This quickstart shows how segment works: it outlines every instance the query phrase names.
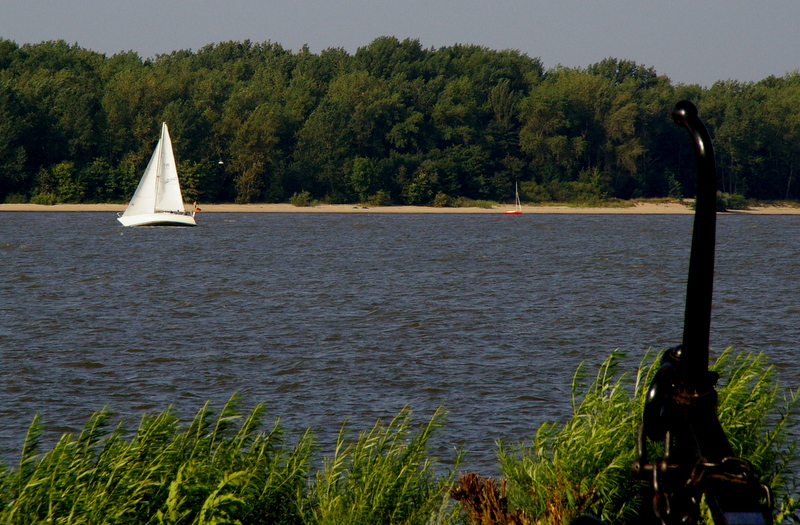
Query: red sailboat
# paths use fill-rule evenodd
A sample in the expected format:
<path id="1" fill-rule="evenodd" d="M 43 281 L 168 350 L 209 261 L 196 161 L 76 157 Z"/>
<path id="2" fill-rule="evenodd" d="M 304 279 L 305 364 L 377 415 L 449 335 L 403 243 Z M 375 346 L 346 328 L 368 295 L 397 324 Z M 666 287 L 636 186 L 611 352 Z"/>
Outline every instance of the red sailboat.
<path id="1" fill-rule="evenodd" d="M 513 210 L 505 211 L 504 214 L 511 215 L 517 215 L 522 214 L 522 211 L 518 192 L 517 183 L 515 183 L 515 209 Z"/>

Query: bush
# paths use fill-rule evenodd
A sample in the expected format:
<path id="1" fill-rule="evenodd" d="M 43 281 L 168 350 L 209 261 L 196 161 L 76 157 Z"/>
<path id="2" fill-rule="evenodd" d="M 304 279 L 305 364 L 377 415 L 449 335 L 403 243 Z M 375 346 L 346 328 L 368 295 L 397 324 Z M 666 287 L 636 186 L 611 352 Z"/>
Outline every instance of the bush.
<path id="1" fill-rule="evenodd" d="M 13 193 L 6 196 L 4 200 L 5 204 L 21 204 L 28 203 L 28 199 L 26 195 L 23 194 Z"/>
<path id="2" fill-rule="evenodd" d="M 310 207 L 314 206 L 318 203 L 311 198 L 310 192 L 305 190 L 298 193 L 294 193 L 290 198 L 289 203 L 297 207 Z"/>
<path id="3" fill-rule="evenodd" d="M 459 197 L 454 200 L 452 205 L 455 207 L 475 207 L 487 209 L 491 209 L 499 204 L 495 201 L 481 200 L 472 199 L 465 197 Z"/>
<path id="4" fill-rule="evenodd" d="M 570 203 L 588 206 L 602 205 L 605 197 L 595 184 L 584 182 L 570 181 L 566 182 L 558 181 L 553 181 L 545 186 L 553 201 L 558 202 Z"/>
<path id="5" fill-rule="evenodd" d="M 682 201 L 684 196 L 683 193 L 683 188 L 681 184 L 672 173 L 668 173 L 668 197 L 674 199 Z"/>
<path id="6" fill-rule="evenodd" d="M 573 181 L 551 181 L 547 184 L 541 185 L 531 181 L 520 183 L 520 198 L 525 201 L 535 203 L 549 202 L 564 203 L 580 206 L 604 206 L 607 202 L 607 197 L 599 187 L 599 175 L 595 174 L 588 174 L 583 178 L 588 178 L 591 182 Z"/>
<path id="7" fill-rule="evenodd" d="M 50 205 L 54 205 L 58 202 L 58 198 L 55 193 L 47 192 L 38 193 L 31 197 L 30 202 L 31 204 Z"/>
<path id="8" fill-rule="evenodd" d="M 547 202 L 551 201 L 552 197 L 548 191 L 542 186 L 533 181 L 519 183 L 520 196 L 520 200 L 534 203 Z"/>
<path id="9" fill-rule="evenodd" d="M 451 207 L 454 203 L 454 199 L 448 195 L 440 191 L 434 198 L 432 205 L 434 207 Z"/>
<path id="10" fill-rule="evenodd" d="M 744 210 L 748 209 L 748 201 L 743 195 L 737 194 L 731 194 L 722 192 L 718 192 L 717 197 L 717 211 L 740 210 Z"/>
<path id="11" fill-rule="evenodd" d="M 384 206 L 391 206 L 392 202 L 391 196 L 386 192 L 380 189 L 377 193 L 369 197 L 366 202 L 367 205 L 375 207 Z"/>

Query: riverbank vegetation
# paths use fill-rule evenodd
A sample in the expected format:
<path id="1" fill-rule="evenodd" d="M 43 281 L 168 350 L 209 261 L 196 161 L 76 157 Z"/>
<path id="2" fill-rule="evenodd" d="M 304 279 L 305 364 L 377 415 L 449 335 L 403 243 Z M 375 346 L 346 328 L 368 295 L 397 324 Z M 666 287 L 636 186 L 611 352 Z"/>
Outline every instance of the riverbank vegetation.
<path id="1" fill-rule="evenodd" d="M 106 409 L 95 414 L 78 436 L 64 435 L 49 451 L 41 451 L 42 425 L 38 418 L 33 422 L 17 465 L 0 467 L 0 523 L 20 525 L 38 523 L 223 524 L 468 524 L 564 524 L 577 515 L 592 513 L 614 524 L 639 523 L 644 484 L 633 479 L 636 427 L 641 420 L 645 390 L 657 367 L 654 354 L 647 355 L 633 375 L 619 372 L 620 354 L 613 354 L 599 368 L 593 379 L 586 366 L 579 367 L 573 383 L 573 416 L 568 422 L 543 424 L 528 442 L 498 444 L 498 457 L 504 478 L 497 481 L 472 472 L 456 478 L 460 453 L 444 462 L 430 454 L 430 438 L 445 422 L 444 410 L 437 410 L 428 422 L 413 422 L 409 409 L 356 435 L 344 425 L 333 451 L 319 451 L 309 430 L 291 443 L 278 421 L 264 430 L 265 408 L 261 405 L 243 415 L 236 395 L 217 413 L 207 405 L 185 426 L 172 410 L 145 416 L 133 432 L 111 424 L 113 417 Z M 776 494 L 776 522 L 800 521 L 795 480 L 798 459 L 789 427 L 798 392 L 782 392 L 763 356 L 736 354 L 728 350 L 712 366 L 720 375 L 718 415 L 736 453 L 751 461 Z"/>
<path id="2" fill-rule="evenodd" d="M 642 197 L 693 197 L 695 176 L 694 155 L 686 135 L 668 118 L 675 101 L 688 98 L 697 104 L 715 142 L 720 190 L 739 199 L 800 200 L 800 177 L 794 176 L 800 157 L 800 76 L 797 72 L 752 83 L 725 79 L 708 88 L 674 83 L 651 67 L 612 57 L 584 68 L 544 67 L 540 60 L 513 50 L 498 51 L 468 44 L 426 49 L 418 41 L 381 37 L 350 54 L 334 47 L 315 54 L 304 48 L 293 52 L 276 43 L 226 42 L 144 59 L 131 51 L 108 56 L 60 41 L 20 45 L 0 37 L 0 202 L 125 202 L 132 195 L 164 121 L 170 125 L 186 199 L 204 202 L 288 202 L 297 195 L 328 203 L 442 204 L 462 199 L 512 202 L 516 183 L 525 202 L 591 202 Z"/>

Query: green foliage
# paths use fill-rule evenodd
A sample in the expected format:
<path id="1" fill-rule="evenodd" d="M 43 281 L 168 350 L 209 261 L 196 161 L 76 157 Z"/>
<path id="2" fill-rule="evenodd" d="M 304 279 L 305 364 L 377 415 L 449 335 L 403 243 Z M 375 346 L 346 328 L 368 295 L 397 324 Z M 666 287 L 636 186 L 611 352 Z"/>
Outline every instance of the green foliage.
<path id="1" fill-rule="evenodd" d="M 321 525 L 362 525 L 398 523 L 428 523 L 430 518 L 439 514 L 442 501 L 453 478 L 452 473 L 442 477 L 436 474 L 434 462 L 427 455 L 428 442 L 433 431 L 442 425 L 444 414 L 442 409 L 437 410 L 428 424 L 411 434 L 412 423 L 410 410 L 405 408 L 385 426 L 379 422 L 369 432 L 362 432 L 356 441 L 348 443 L 346 426 L 342 428 L 338 438 L 334 455 L 325 459 L 324 466 L 317 474 L 311 490 L 311 504 L 308 510 L 310 522 Z"/>
<path id="2" fill-rule="evenodd" d="M 797 512 L 800 507 L 797 491 L 798 487 L 792 471 L 797 465 L 796 441 L 789 437 L 800 395 L 800 389 L 782 393 L 775 378 L 775 369 L 768 365 L 763 355 L 734 354 L 730 348 L 721 354 L 710 368 L 720 374 L 721 380 L 718 390 L 718 416 L 735 454 L 749 460 L 760 475 L 762 481 L 771 487 L 776 497 L 776 523 L 792 518 L 798 522 Z"/>
<path id="3" fill-rule="evenodd" d="M 512 50 L 497 51 L 467 44 L 425 50 L 418 41 L 386 36 L 358 49 L 353 56 L 335 47 L 313 55 L 306 46 L 295 54 L 276 43 L 226 42 L 205 46 L 197 52 L 182 50 L 145 60 L 130 51 L 108 57 L 59 40 L 21 46 L 0 38 L 0 202 L 11 194 L 68 202 L 122 202 L 129 199 L 155 144 L 160 122 L 168 121 L 188 198 L 212 202 L 284 202 L 305 188 L 324 202 L 364 202 L 383 191 L 397 203 L 429 205 L 440 193 L 454 198 L 506 201 L 513 196 L 513 180 L 528 188 L 528 202 L 566 201 L 593 205 L 606 199 L 692 197 L 695 185 L 694 157 L 688 139 L 668 118 L 672 106 L 684 97 L 697 103 L 714 139 L 722 192 L 752 200 L 800 200 L 800 73 L 754 82 L 720 81 L 710 88 L 676 85 L 651 67 L 610 57 L 585 68 L 543 67 L 540 60 Z"/>
<path id="4" fill-rule="evenodd" d="M 263 168 L 263 164 L 257 163 L 246 168 L 236 176 L 235 181 L 236 194 L 235 203 L 240 204 L 258 202 L 264 189 L 265 185 L 262 172 Z"/>
<path id="5" fill-rule="evenodd" d="M 121 424 L 111 429 L 112 414 L 106 409 L 94 414 L 79 436 L 64 435 L 50 451 L 40 455 L 42 427 L 39 417 L 34 418 L 23 447 L 19 464 L 11 471 L 0 465 L 0 523 L 19 525 L 47 522 L 66 523 L 245 524 L 272 523 L 286 525 L 315 524 L 450 523 L 454 512 L 445 499 L 453 476 L 437 474 L 435 460 L 428 455 L 428 442 L 433 432 L 442 425 L 444 411 L 438 409 L 428 423 L 418 428 L 412 423 L 410 410 L 404 409 L 386 426 L 379 423 L 349 444 L 344 426 L 334 454 L 312 480 L 309 471 L 312 443 L 309 431 L 302 435 L 294 446 L 287 445 L 277 419 L 269 432 L 261 431 L 264 408 L 259 404 L 247 415 L 239 411 L 240 398 L 233 396 L 217 414 L 206 404 L 183 430 L 172 410 L 143 418 L 136 432 L 130 435 Z"/>
<path id="6" fill-rule="evenodd" d="M 52 178 L 56 185 L 56 189 L 58 196 L 60 202 L 79 202 L 85 194 L 85 188 L 80 178 L 76 177 L 74 163 L 70 162 L 62 162 L 52 167 Z"/>
<path id="7" fill-rule="evenodd" d="M 5 203 L 10 204 L 14 204 L 27 203 L 28 199 L 25 195 L 19 194 L 13 193 L 15 194 L 8 194 L 5 198 Z"/>
<path id="8" fill-rule="evenodd" d="M 522 509 L 537 521 L 553 524 L 567 523 L 579 515 L 591 513 L 609 522 L 621 522 L 634 516 L 639 504 L 639 491 L 644 485 L 633 480 L 631 466 L 635 456 L 636 429 L 641 420 L 640 400 L 655 370 L 654 362 L 640 366 L 633 397 L 623 387 L 624 374 L 617 378 L 617 365 L 622 354 L 614 353 L 604 362 L 593 382 L 587 385 L 585 367 L 579 367 L 574 376 L 572 387 L 573 417 L 563 425 L 545 423 L 538 429 L 532 443 L 508 447 L 499 443 L 498 455 L 503 473 L 509 479 L 509 495 L 512 505 Z"/>
<path id="9" fill-rule="evenodd" d="M 532 181 L 521 183 L 520 188 L 521 200 L 537 203 L 547 202 L 560 203 L 567 203 L 580 206 L 603 206 L 608 200 L 600 187 L 599 178 L 595 179 L 589 182 L 575 181 L 564 182 L 555 180 L 543 185 L 538 184 Z"/>
<path id="10" fill-rule="evenodd" d="M 574 203 L 586 205 L 595 205 L 599 204 L 604 200 L 603 196 L 597 186 L 591 183 L 574 181 L 572 182 L 566 182 L 552 181 L 546 187 L 547 191 L 550 195 L 553 202 L 568 203 Z"/>
<path id="11" fill-rule="evenodd" d="M 378 180 L 379 174 L 375 162 L 368 158 L 360 157 L 356 157 L 353 162 L 352 170 L 350 176 L 350 184 L 352 189 L 361 201 L 366 201 L 370 195 L 374 195 L 378 187 Z"/>
<path id="12" fill-rule="evenodd" d="M 453 201 L 453 207 L 474 207 L 486 209 L 491 209 L 499 205 L 499 203 L 495 201 L 481 200 L 471 199 L 463 197 L 459 197 Z"/>
<path id="13" fill-rule="evenodd" d="M 630 381 L 628 374 L 616 371 L 622 354 L 614 353 L 603 363 L 593 381 L 588 382 L 583 364 L 576 372 L 572 387 L 573 417 L 564 424 L 544 423 L 531 442 L 512 445 L 499 444 L 498 455 L 503 473 L 508 478 L 510 506 L 521 511 L 535 522 L 555 525 L 565 523 L 582 514 L 595 514 L 608 523 L 635 523 L 641 503 L 641 490 L 647 484 L 634 480 L 631 465 L 635 457 L 635 439 L 637 426 L 641 421 L 646 392 L 659 363 L 654 354 L 646 355 L 636 372 L 631 393 L 625 387 Z M 798 403 L 798 392 L 791 392 L 781 399 L 771 367 L 766 366 L 763 356 L 735 354 L 729 349 L 720 355 L 711 368 L 720 374 L 718 412 L 721 423 L 736 453 L 752 462 L 764 481 L 780 496 L 775 510 L 778 521 L 785 519 L 800 508 L 791 471 L 796 460 L 795 445 L 788 437 L 789 416 Z"/>
<path id="14" fill-rule="evenodd" d="M 657 356 L 648 352 L 633 375 L 619 372 L 621 353 L 613 353 L 591 379 L 584 364 L 575 373 L 572 385 L 572 418 L 563 424 L 543 423 L 530 443 L 498 444 L 498 458 L 506 479 L 498 484 L 475 475 L 462 477 L 457 487 L 452 486 L 461 455 L 457 454 L 452 469 L 443 471 L 428 449 L 432 434 L 444 424 L 444 411 L 440 407 L 426 424 L 415 423 L 406 407 L 387 423 L 380 422 L 354 437 L 343 424 L 332 455 L 324 456 L 317 471 L 311 472 L 313 446 L 310 431 L 304 433 L 290 446 L 277 419 L 266 431 L 262 430 L 263 405 L 242 414 L 236 394 L 217 413 L 207 404 L 184 426 L 171 409 L 143 417 L 136 431 L 128 432 L 123 422 L 112 426 L 113 414 L 105 408 L 93 415 L 78 436 L 64 435 L 48 452 L 41 452 L 43 426 L 39 416 L 34 417 L 23 444 L 19 462 L 11 469 L 0 463 L 0 524 L 68 523 L 245 524 L 271 523 L 288 525 L 363 524 L 462 524 L 467 516 L 448 500 L 452 492 L 470 516 L 506 515 L 508 523 L 561 524 L 580 514 L 592 513 L 611 523 L 637 523 L 644 483 L 633 480 L 631 465 L 634 458 L 636 429 L 640 422 L 647 388 L 657 368 Z M 789 438 L 800 390 L 782 393 L 763 355 L 737 354 L 727 348 L 710 367 L 720 374 L 717 414 L 735 453 L 749 460 L 776 495 L 775 522 L 796 521 L 800 505 L 793 472 L 798 458 L 794 440 Z"/>
<path id="15" fill-rule="evenodd" d="M 303 192 L 296 193 L 292 195 L 289 200 L 290 204 L 299 207 L 311 207 L 316 205 L 316 201 L 312 198 L 310 192 L 304 190 Z"/>
<path id="16" fill-rule="evenodd" d="M 439 192 L 434 198 L 432 204 L 433 207 L 450 207 L 454 205 L 454 199 L 443 192 Z"/>
<path id="17" fill-rule="evenodd" d="M 739 194 L 730 194 L 722 192 L 718 192 L 717 197 L 717 211 L 738 210 L 744 210 L 748 209 L 748 203 L 746 198 Z"/>
<path id="18" fill-rule="evenodd" d="M 668 177 L 668 186 L 669 188 L 668 193 L 668 197 L 674 199 L 682 200 L 684 196 L 682 186 L 671 173 Z"/>
<path id="19" fill-rule="evenodd" d="M 97 523 L 300 523 L 299 507 L 308 471 L 311 439 L 306 433 L 293 448 L 286 445 L 277 421 L 269 433 L 259 431 L 264 410 L 260 404 L 244 417 L 238 410 L 239 399 L 235 395 L 217 415 L 205 405 L 185 430 L 180 430 L 177 417 L 169 409 L 158 415 L 144 417 L 134 435 L 128 439 L 122 425 L 109 429 L 111 413 L 105 409 L 93 415 L 79 436 L 64 435 L 51 451 L 39 456 L 40 422 L 35 418 L 25 442 L 19 467 L 0 476 L 0 523 L 19 524 L 48 522 Z"/>
<path id="20" fill-rule="evenodd" d="M 378 192 L 371 196 L 365 201 L 367 205 L 376 207 L 383 206 L 391 206 L 392 202 L 391 196 L 386 192 L 380 189 Z"/>
<path id="21" fill-rule="evenodd" d="M 548 202 L 552 200 L 552 197 L 545 187 L 533 181 L 527 181 L 519 184 L 520 199 L 522 201 L 534 203 Z"/>
<path id="22" fill-rule="evenodd" d="M 58 203 L 58 198 L 56 194 L 51 192 L 41 192 L 36 194 L 30 199 L 30 203 L 34 204 L 47 205 L 53 205 Z"/>
<path id="23" fill-rule="evenodd" d="M 433 194 L 433 188 L 436 182 L 437 176 L 423 168 L 419 168 L 413 175 L 411 179 L 406 186 L 404 186 L 402 194 L 407 204 L 414 205 L 420 205 L 429 203 Z"/>

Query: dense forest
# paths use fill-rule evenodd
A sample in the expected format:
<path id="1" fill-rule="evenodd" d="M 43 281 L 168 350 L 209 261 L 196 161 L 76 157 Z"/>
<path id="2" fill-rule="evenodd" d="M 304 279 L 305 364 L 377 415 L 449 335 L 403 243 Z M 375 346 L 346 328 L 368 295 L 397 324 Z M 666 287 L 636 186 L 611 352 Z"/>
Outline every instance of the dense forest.
<path id="1" fill-rule="evenodd" d="M 124 202 L 132 195 L 165 120 L 169 124 L 186 199 L 204 202 L 286 202 L 299 193 L 329 203 L 359 202 L 446 205 L 458 198 L 504 201 L 512 197 L 516 181 L 526 201 L 653 197 L 692 197 L 694 190 L 694 157 L 689 139 L 669 118 L 677 100 L 694 101 L 714 138 L 721 191 L 762 200 L 800 199 L 800 183 L 793 170 L 800 160 L 800 72 L 751 83 L 721 81 L 708 88 L 673 83 L 650 67 L 612 57 L 584 68 L 544 68 L 540 60 L 510 49 L 498 51 L 468 44 L 425 50 L 418 41 L 381 37 L 351 54 L 335 47 L 315 54 L 304 48 L 293 52 L 276 43 L 226 42 L 144 59 L 132 51 L 108 56 L 60 41 L 20 45 L 0 37 L 0 202 Z"/>

